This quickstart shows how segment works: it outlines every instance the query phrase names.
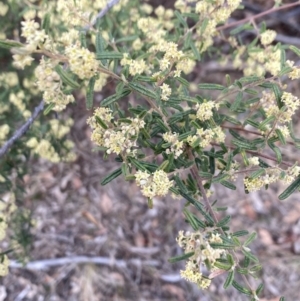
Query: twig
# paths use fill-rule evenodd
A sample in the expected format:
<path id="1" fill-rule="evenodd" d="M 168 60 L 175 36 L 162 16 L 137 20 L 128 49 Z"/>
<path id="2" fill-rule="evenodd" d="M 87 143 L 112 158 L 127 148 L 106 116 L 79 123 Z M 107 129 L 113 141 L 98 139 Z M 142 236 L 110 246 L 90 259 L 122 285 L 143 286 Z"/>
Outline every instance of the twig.
<path id="1" fill-rule="evenodd" d="M 268 10 L 253 16 L 250 16 L 241 20 L 237 21 L 227 24 L 217 27 L 217 30 L 223 30 L 232 27 L 248 22 L 248 21 L 256 19 L 277 11 L 284 9 L 293 7 L 299 5 L 300 5 L 300 1 L 297 1 L 297 2 L 286 4 L 279 7 L 272 8 Z"/>
<path id="2" fill-rule="evenodd" d="M 259 152 L 249 150 L 245 150 L 245 152 L 267 159 L 277 162 L 278 162 L 276 158 L 271 156 L 266 155 Z M 294 165 L 287 162 L 283 161 L 282 160 L 281 164 L 286 166 L 291 167 Z M 227 148 L 233 149 L 237 148 L 235 146 L 225 145 Z M 222 147 L 220 145 L 220 144 L 212 142 L 211 145 L 216 146 Z"/>
<path id="3" fill-rule="evenodd" d="M 203 179 L 201 178 L 195 165 L 193 165 L 193 166 L 191 169 L 191 173 L 197 183 L 197 185 L 200 191 L 206 207 L 207 211 L 209 212 L 213 219 L 216 224 L 218 223 L 217 217 L 216 216 L 208 199 L 206 195 L 206 193 L 202 183 Z M 190 149 L 189 150 L 189 158 L 192 159 L 192 153 Z"/>
<path id="4" fill-rule="evenodd" d="M 37 107 L 36 106 L 33 113 L 31 117 L 27 120 L 25 124 L 24 124 L 17 130 L 15 132 L 11 138 L 1 147 L 0 152 L 0 158 L 5 154 L 14 143 L 15 141 L 25 134 L 34 121 L 38 116 L 40 113 L 44 108 L 44 101 L 43 99 Z"/>
<path id="5" fill-rule="evenodd" d="M 96 24 L 97 20 L 102 18 L 113 6 L 117 4 L 120 0 L 112 0 L 108 2 L 105 8 L 104 8 L 99 12 L 91 23 L 91 24 L 84 27 L 84 31 L 86 32 L 92 28 L 90 27 L 92 27 Z"/>
<path id="6" fill-rule="evenodd" d="M 72 256 L 70 257 L 66 257 L 40 260 L 29 262 L 24 266 L 24 265 L 16 261 L 10 260 L 10 268 L 23 268 L 31 270 L 47 270 L 53 267 L 69 264 L 94 264 L 110 266 L 115 266 L 119 268 L 123 268 L 130 264 L 139 265 L 157 266 L 155 267 L 161 266 L 161 262 L 157 260 L 145 260 L 143 261 L 139 259 L 119 260 L 115 260 L 111 258 L 105 257 L 99 257 L 77 256 Z"/>

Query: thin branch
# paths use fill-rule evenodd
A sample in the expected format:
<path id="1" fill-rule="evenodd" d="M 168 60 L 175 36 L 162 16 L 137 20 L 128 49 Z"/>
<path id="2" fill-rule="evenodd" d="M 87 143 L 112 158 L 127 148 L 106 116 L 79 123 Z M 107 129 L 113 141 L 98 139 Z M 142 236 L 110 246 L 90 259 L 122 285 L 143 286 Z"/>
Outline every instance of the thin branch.
<path id="1" fill-rule="evenodd" d="M 268 10 L 253 16 L 250 16 L 241 20 L 237 21 L 227 24 L 217 27 L 217 30 L 222 30 L 239 25 L 247 22 L 264 16 L 277 11 L 284 9 L 290 8 L 295 6 L 300 5 L 300 1 L 297 1 L 297 2 L 286 4 L 279 7 L 274 7 Z"/>
<path id="2" fill-rule="evenodd" d="M 271 160 L 272 161 L 278 162 L 276 158 L 271 156 L 266 155 L 259 152 L 249 150 L 245 150 L 246 153 L 249 153 L 253 155 L 257 155 L 256 156 Z M 283 161 L 280 163 L 286 166 L 291 167 L 294 165 L 287 162 Z M 220 144 L 212 142 L 211 145 L 216 146 L 222 147 L 220 145 Z M 231 149 L 235 149 L 236 147 L 228 145 L 225 145 L 226 147 Z"/>
<path id="3" fill-rule="evenodd" d="M 200 191 L 205 204 L 207 210 L 210 214 L 216 224 L 218 223 L 217 217 L 216 216 L 208 199 L 204 188 L 202 183 L 203 179 L 200 176 L 197 169 L 196 165 L 193 165 L 192 169 L 191 167 L 191 173 L 197 183 L 197 185 Z M 191 150 L 192 149 L 189 149 L 188 154 L 189 154 L 189 158 L 192 159 L 193 157 Z"/>
<path id="4" fill-rule="evenodd" d="M 77 256 L 69 256 L 71 257 L 66 257 L 40 260 L 29 262 L 25 265 L 22 264 L 16 261 L 10 260 L 10 268 L 23 268 L 31 270 L 47 270 L 51 268 L 63 265 L 70 264 L 94 264 L 110 266 L 114 267 L 115 266 L 119 268 L 125 268 L 128 264 L 141 265 L 155 266 L 157 267 L 161 265 L 161 262 L 157 260 L 144 260 L 136 259 L 122 260 L 118 260 L 106 257 L 99 257 Z"/>
<path id="5" fill-rule="evenodd" d="M 84 31 L 86 32 L 92 28 L 97 22 L 100 19 L 115 5 L 119 3 L 118 2 L 121 0 L 112 0 L 108 2 L 106 7 L 104 8 L 99 12 L 91 23 L 91 24 L 84 27 Z"/>
<path id="6" fill-rule="evenodd" d="M 249 133 L 262 136 L 264 136 L 260 133 L 255 131 L 244 129 L 246 128 L 237 127 L 233 127 L 225 125 L 221 125 L 222 128 L 230 129 L 238 131 L 242 131 L 251 134 Z"/>
<path id="7" fill-rule="evenodd" d="M 43 109 L 44 109 L 44 101 L 43 99 L 37 107 L 36 106 L 33 113 L 31 117 L 27 120 L 25 124 L 24 124 L 17 130 L 15 132 L 11 138 L 1 147 L 0 152 L 0 159 L 3 155 L 7 154 L 6 153 L 9 149 L 14 143 L 15 141 L 25 134 L 30 127 Z"/>

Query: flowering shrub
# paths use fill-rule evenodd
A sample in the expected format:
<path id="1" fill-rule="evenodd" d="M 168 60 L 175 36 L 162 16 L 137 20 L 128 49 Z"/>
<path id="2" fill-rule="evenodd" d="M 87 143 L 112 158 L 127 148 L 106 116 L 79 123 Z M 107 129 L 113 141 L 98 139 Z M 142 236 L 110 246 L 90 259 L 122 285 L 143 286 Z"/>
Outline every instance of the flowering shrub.
<path id="1" fill-rule="evenodd" d="M 115 156 L 121 166 L 102 180 L 104 185 L 121 175 L 128 181 L 136 181 L 151 208 L 153 198 L 166 195 L 171 192 L 174 197 L 182 197 L 199 211 L 198 217 L 185 208 L 184 215 L 194 231 L 179 234 L 177 241 L 185 254 L 170 261 L 187 259 L 186 268 L 180 273 L 183 278 L 198 284 L 200 288 L 207 288 L 214 277 L 221 273 L 228 273 L 223 287 L 233 286 L 252 300 L 257 300 L 263 286 L 251 287 L 247 278 L 253 276 L 260 268 L 259 262 L 248 246 L 257 235 L 243 230 L 234 233 L 230 232 L 229 215 L 218 221 L 216 214 L 217 207 L 209 201 L 212 184 L 220 184 L 232 190 L 236 189 L 234 182 L 239 175 L 244 177 L 245 193 L 265 188 L 270 184 L 281 180 L 289 186 L 278 198 L 285 199 L 300 187 L 300 166 L 283 161 L 280 147 L 289 141 L 297 145 L 300 141 L 293 135 L 292 118 L 300 105 L 299 99 L 287 91 L 286 79 L 293 80 L 300 78 L 299 68 L 291 61 L 286 59 L 286 46 L 274 42 L 277 32 L 256 25 L 255 19 L 232 30 L 229 37 L 225 29 L 231 25 L 224 25 L 234 10 L 242 8 L 240 0 L 176 0 L 173 9 L 166 9 L 162 6 L 155 8 L 144 2 L 123 0 L 111 2 L 83 0 L 72 1 L 60 0 L 36 4 L 31 0 L 21 23 L 20 42 L 2 38 L 0 46 L 11 49 L 15 67 L 24 70 L 40 59 L 32 79 L 26 79 L 28 88 L 37 87 L 47 105 L 46 111 L 62 111 L 75 100 L 73 92 L 79 90 L 86 94 L 86 108 L 93 109 L 93 94 L 103 89 L 109 79 L 115 81 L 115 93 L 105 98 L 87 121 L 92 131 L 91 139 L 104 154 Z M 228 74 L 224 80 L 226 84 L 190 82 L 192 72 L 206 58 L 208 53 L 222 64 L 229 64 L 244 73 L 240 79 L 232 80 Z M 73 121 L 69 119 L 62 124 L 54 120 L 49 121 L 48 135 L 41 139 L 32 136 L 25 144 L 33 152 L 57 163 L 59 159 L 49 137 L 54 134 L 59 140 L 66 134 Z M 250 29 L 256 31 L 257 37 L 247 45 L 235 37 L 239 32 Z M 224 53 L 213 44 L 220 41 L 229 45 L 230 51 Z M 3 125 L 2 141 L 9 135 L 9 127 Z M 10 102 L 20 107 L 15 96 L 10 96 Z M 299 55 L 300 50 L 290 45 L 291 50 Z M 31 114 L 24 109 L 20 109 L 26 117 Z M 273 10 L 281 9 L 277 0 Z M 66 142 L 66 149 L 72 148 L 70 142 Z M 241 253 L 245 259 L 240 259 L 237 253 Z M 110 13 L 107 6 L 113 6 Z M 244 284 L 239 284 L 242 277 Z"/>

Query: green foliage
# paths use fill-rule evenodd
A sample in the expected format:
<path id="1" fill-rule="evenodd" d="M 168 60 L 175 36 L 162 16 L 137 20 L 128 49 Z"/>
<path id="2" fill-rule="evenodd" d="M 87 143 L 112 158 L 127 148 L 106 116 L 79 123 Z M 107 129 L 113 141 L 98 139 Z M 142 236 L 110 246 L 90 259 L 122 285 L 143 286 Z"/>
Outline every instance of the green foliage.
<path id="1" fill-rule="evenodd" d="M 53 111 L 61 111 L 85 90 L 87 111 L 95 106 L 94 95 L 112 83 L 114 92 L 104 98 L 87 121 L 92 131 L 92 141 L 104 152 L 104 157 L 115 156 L 121 167 L 102 178 L 101 184 L 105 185 L 122 175 L 127 181 L 135 180 L 152 209 L 154 197 L 162 197 L 170 193 L 183 197 L 194 212 L 185 208 L 182 213 L 194 232 L 180 232 L 177 241 L 186 252 L 182 255 L 169 261 L 187 260 L 186 268 L 181 275 L 204 289 L 210 285 L 210 274 L 202 275 L 201 268 L 206 265 L 206 270 L 220 269 L 227 273 L 223 288 L 233 287 L 254 301 L 264 288 L 260 284 L 255 291 L 247 287 L 248 282 L 240 284 L 236 278 L 237 274 L 255 278 L 261 266 L 249 247 L 256 237 L 256 233 L 249 234 L 244 230 L 231 233 L 231 217 L 226 214 L 219 220 L 214 212 L 227 210 L 210 202 L 211 186 L 220 184 L 229 189 L 236 190 L 235 178 L 243 174 L 246 193 L 263 188 L 276 181 L 285 180 L 290 185 L 278 198 L 283 200 L 300 188 L 300 166 L 283 161 L 283 146 L 292 141 L 297 148 L 300 140 L 295 137 L 292 128 L 292 118 L 300 105 L 300 100 L 287 91 L 282 76 L 291 80 L 300 78 L 300 72 L 291 61 L 286 60 L 285 46 L 274 44 L 276 33 L 267 29 L 264 23 L 259 27 L 246 23 L 231 30 L 222 34 L 223 40 L 229 43 L 230 53 L 222 53 L 222 49 L 214 47 L 214 39 L 222 29 L 226 29 L 223 6 L 211 1 L 204 1 L 184 7 L 177 0 L 173 11 L 160 6 L 153 11 L 135 0 L 123 1 L 110 12 L 106 11 L 95 21 L 92 17 L 98 12 L 93 1 L 88 2 L 89 7 L 81 6 L 74 0 L 74 5 L 43 1 L 24 10 L 13 1 L 8 12 L 17 25 L 24 16 L 21 28 L 22 43 L 15 41 L 14 28 L 9 26 L 5 37 L 0 39 L 1 56 L 9 57 L 12 50 L 14 66 L 25 71 L 12 75 L 16 79 L 14 86 L 8 80 L 0 86 L 0 99 L 3 103 L 2 132 L 6 132 L 3 142 L 13 134 L 11 129 L 27 120 L 34 105 L 42 97 L 47 105 L 44 113 L 25 135 L 12 147 L 3 164 L 0 185 L 1 192 L 14 192 L 9 178 L 17 158 L 22 154 L 27 159 L 37 154 L 53 162 L 73 160 L 66 136 L 73 121 L 51 119 Z M 191 83 L 193 70 L 210 57 L 224 59 L 240 71 L 240 79 L 232 79 L 228 74 L 221 83 Z M 238 33 L 249 29 L 257 31 L 257 37 L 246 46 L 234 38 Z M 30 239 L 16 230 L 16 240 L 28 250 Z M 226 7 L 228 16 L 239 7 L 240 1 L 231 1 Z M 17 166 L 18 179 L 22 179 L 25 170 Z M 299 56 L 299 49 L 290 45 L 290 49 Z M 11 72 L 12 67 L 9 63 L 4 72 Z M 264 151 L 271 151 L 273 155 L 268 155 Z M 92 12 L 87 18 L 86 11 Z"/>

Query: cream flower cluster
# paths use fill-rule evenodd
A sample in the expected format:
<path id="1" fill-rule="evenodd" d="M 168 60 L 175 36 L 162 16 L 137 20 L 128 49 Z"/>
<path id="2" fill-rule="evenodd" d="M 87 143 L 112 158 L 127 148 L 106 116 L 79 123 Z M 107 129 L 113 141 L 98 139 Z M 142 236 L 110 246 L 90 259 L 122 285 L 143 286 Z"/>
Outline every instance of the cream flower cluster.
<path id="1" fill-rule="evenodd" d="M 164 196 L 168 194 L 169 190 L 173 185 L 173 181 L 169 181 L 168 174 L 161 170 L 156 171 L 152 174 L 140 170 L 135 173 L 135 179 L 136 183 L 141 189 L 143 195 L 149 198 L 153 198 L 156 196 Z"/>
<path id="2" fill-rule="evenodd" d="M 49 121 L 51 135 L 58 139 L 62 139 L 64 136 L 70 132 L 70 128 L 74 123 L 73 119 L 69 118 L 68 119 L 63 122 L 65 123 L 63 123 L 57 119 L 53 119 Z"/>
<path id="3" fill-rule="evenodd" d="M 35 75 L 37 79 L 36 84 L 39 90 L 43 92 L 43 98 L 46 103 L 54 103 L 55 105 L 54 110 L 60 111 L 66 108 L 67 104 L 75 101 L 73 95 L 66 95 L 62 92 L 61 87 L 62 85 L 61 80 L 58 74 L 54 69 L 56 63 L 43 57 L 40 62 L 39 66 L 35 70 Z"/>
<path id="4" fill-rule="evenodd" d="M 51 49 L 51 41 L 48 36 L 43 29 L 41 30 L 39 29 L 40 25 L 32 19 L 28 19 L 20 23 L 22 26 L 22 36 L 26 38 L 26 46 L 18 49 L 13 49 L 14 54 L 13 57 L 14 61 L 13 64 L 16 68 L 23 69 L 27 66 L 30 66 L 34 59 L 29 55 L 33 52 L 38 49 Z"/>
<path id="5" fill-rule="evenodd" d="M 219 104 L 213 101 L 206 101 L 201 104 L 197 104 L 196 106 L 197 114 L 196 112 L 196 117 L 201 121 L 205 121 L 210 119 L 213 115 L 213 109 L 217 109 L 219 108 Z"/>
<path id="6" fill-rule="evenodd" d="M 0 240 L 4 240 L 6 233 L 6 228 L 7 230 L 9 220 L 11 216 L 15 211 L 17 207 L 15 203 L 15 194 L 12 192 L 8 192 L 1 196 L 0 209 Z M 4 276 L 8 274 L 9 262 L 7 255 L 2 255 L 0 258 L 0 277 Z"/>
<path id="7" fill-rule="evenodd" d="M 218 0 L 213 1 L 207 0 L 197 0 L 195 7 L 195 12 L 200 14 L 201 21 L 208 20 L 206 27 L 205 26 L 204 31 L 201 25 L 197 29 L 198 35 L 203 38 L 195 44 L 199 49 L 201 53 L 207 50 L 213 43 L 213 37 L 218 35 L 218 32 L 216 28 L 219 23 L 222 23 L 227 20 L 233 11 L 237 9 L 241 2 L 241 0 L 230 0 L 232 1 Z M 192 5 L 190 5 L 186 2 L 182 0 L 176 0 L 175 7 L 181 2 L 181 7 L 176 7 L 183 12 L 190 12 L 192 8 Z M 202 24 L 201 22 L 198 24 Z"/>
<path id="8" fill-rule="evenodd" d="M 168 84 L 164 83 L 160 86 L 161 92 L 161 98 L 163 101 L 167 101 L 172 92 L 172 90 Z"/>
<path id="9" fill-rule="evenodd" d="M 86 5 L 85 1 L 80 0 L 73 3 L 67 0 L 58 0 L 57 3 L 57 11 L 61 14 L 61 18 L 68 24 L 74 26 L 83 26 L 88 24 L 89 22 L 89 17 L 91 13 L 92 12 L 87 10 L 90 8 Z"/>
<path id="10" fill-rule="evenodd" d="M 295 79 L 299 79 L 300 77 L 300 69 L 299 67 L 294 65 L 295 63 L 295 62 L 288 60 L 286 62 L 287 66 L 288 66 L 293 69 L 292 70 L 288 75 L 289 78 L 293 80 Z"/>
<path id="11" fill-rule="evenodd" d="M 284 171 L 277 167 L 275 168 L 266 168 L 265 170 L 265 174 L 259 177 L 254 179 L 246 177 L 244 180 L 244 184 L 246 189 L 250 192 L 251 192 L 259 190 L 265 186 L 278 181 L 281 180 L 286 184 L 290 184 L 295 180 L 297 176 L 299 176 L 300 171 L 300 167 L 296 165 L 295 165 L 291 167 Z"/>
<path id="12" fill-rule="evenodd" d="M 284 91 L 281 99 L 284 104 L 284 109 L 279 109 L 276 101 L 274 93 L 270 92 L 263 91 L 262 96 L 260 100 L 261 105 L 265 112 L 267 117 L 273 116 L 278 120 L 273 130 L 278 129 L 280 130 L 284 137 L 289 137 L 290 135 L 288 127 L 286 124 L 290 122 L 298 109 L 299 109 L 300 105 L 300 101 L 298 97 L 292 94 Z M 264 134 L 270 131 L 270 126 L 266 126 L 266 128 L 261 130 L 261 133 Z M 271 137 L 276 137 L 277 135 L 275 132 L 271 133 Z"/>
<path id="13" fill-rule="evenodd" d="M 1 125 L 0 128 L 0 145 L 5 141 L 9 133 L 10 129 L 9 125 L 7 124 L 3 124 L 5 125 Z"/>
<path id="14" fill-rule="evenodd" d="M 95 54 L 87 49 L 82 47 L 80 47 L 77 45 L 71 45 L 66 48 L 65 51 L 66 56 L 68 57 L 71 71 L 76 74 L 79 78 L 84 79 L 89 79 L 94 76 L 97 72 L 98 62 L 95 57 Z"/>
<path id="15" fill-rule="evenodd" d="M 270 44 L 275 40 L 277 32 L 273 30 L 267 30 L 261 34 L 260 37 L 261 44 L 265 46 Z"/>
<path id="16" fill-rule="evenodd" d="M 129 73 L 133 76 L 144 73 L 148 68 L 144 60 L 140 59 L 141 60 L 134 60 L 129 58 L 129 54 L 124 52 L 123 57 L 120 63 L 123 66 L 129 65 Z"/>
<path id="17" fill-rule="evenodd" d="M 204 148 L 210 145 L 210 143 L 215 141 L 216 142 L 220 143 L 225 141 L 225 134 L 222 129 L 222 128 L 218 126 L 212 129 L 208 128 L 209 129 L 202 129 L 204 128 L 197 129 L 196 135 L 190 136 L 188 136 L 186 140 L 191 146 L 195 147 L 199 145 L 200 145 L 200 147 Z M 197 143 L 196 145 L 194 144 Z"/>
<path id="18" fill-rule="evenodd" d="M 116 126 L 112 121 L 112 111 L 109 109 L 100 107 L 95 110 L 93 116 L 88 119 L 87 123 L 91 126 L 92 130 L 91 140 L 98 145 L 106 148 L 106 152 L 109 154 L 113 153 L 126 155 L 127 154 L 133 154 L 137 151 L 135 149 L 137 146 L 136 141 L 138 136 L 139 130 L 143 128 L 146 122 L 138 118 L 128 118 L 129 123 L 122 123 Z M 105 123 L 105 127 L 97 122 L 97 117 Z"/>
<path id="19" fill-rule="evenodd" d="M 63 146 L 66 150 L 66 155 L 64 156 L 60 156 L 55 150 L 53 146 L 50 142 L 49 140 L 44 139 L 38 140 L 37 138 L 33 137 L 28 140 L 26 144 L 27 146 L 28 147 L 32 149 L 33 153 L 38 154 L 40 157 L 50 161 L 50 162 L 57 163 L 61 161 L 70 162 L 74 161 L 76 159 L 76 155 L 71 151 L 74 147 L 74 143 L 72 141 L 68 140 L 64 141 L 62 144 Z M 58 135 L 61 137 L 60 133 Z M 69 127 L 68 130 L 69 132 Z"/>
<path id="20" fill-rule="evenodd" d="M 211 281 L 208 277 L 203 276 L 201 272 L 201 266 L 210 264 L 208 265 L 213 269 L 216 260 L 221 258 L 226 252 L 224 249 L 213 249 L 210 244 L 213 243 L 223 243 L 223 242 L 219 234 L 213 234 L 215 233 L 208 234 L 202 233 L 199 231 L 193 233 L 189 232 L 184 233 L 183 231 L 179 231 L 179 234 L 176 240 L 179 246 L 184 249 L 184 253 L 194 252 L 193 256 L 189 257 L 184 270 L 180 271 L 181 277 L 189 281 L 197 284 L 200 288 L 205 289 L 210 285 Z"/>
<path id="21" fill-rule="evenodd" d="M 173 153 L 175 159 L 179 157 L 183 152 L 184 143 L 183 142 L 178 140 L 178 133 L 164 133 L 163 136 L 163 138 L 166 142 L 171 143 L 171 146 L 165 150 L 167 154 Z"/>

